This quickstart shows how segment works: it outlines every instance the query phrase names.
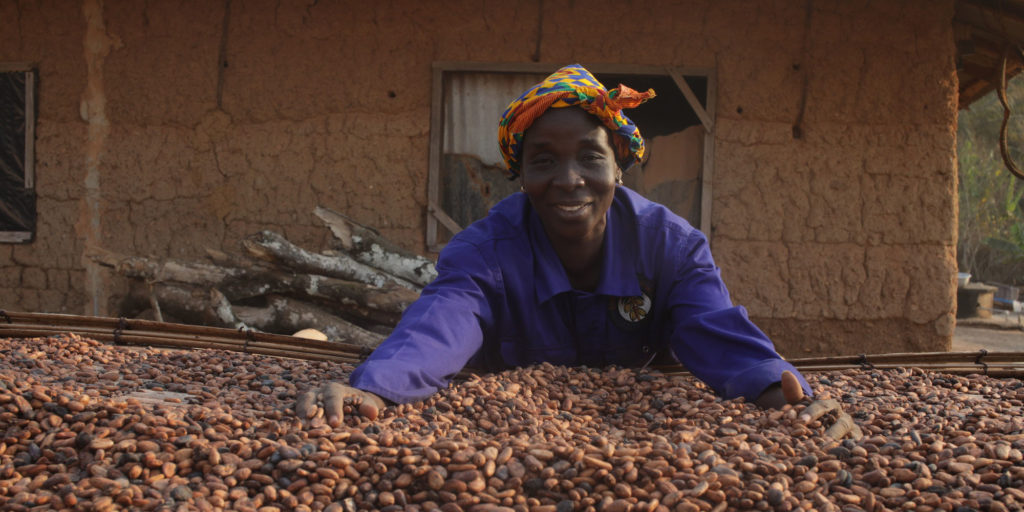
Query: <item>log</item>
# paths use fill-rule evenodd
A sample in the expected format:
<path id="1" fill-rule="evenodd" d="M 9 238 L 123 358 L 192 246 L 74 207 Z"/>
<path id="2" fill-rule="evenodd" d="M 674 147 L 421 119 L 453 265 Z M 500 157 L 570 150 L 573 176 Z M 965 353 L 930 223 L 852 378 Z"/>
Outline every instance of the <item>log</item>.
<path id="1" fill-rule="evenodd" d="M 266 294 L 268 284 L 275 284 L 278 279 L 272 272 L 256 269 L 235 268 L 202 263 L 171 260 L 157 261 L 141 256 L 123 256 L 106 250 L 93 248 L 86 254 L 100 265 L 112 268 L 121 275 L 156 283 L 181 283 L 206 288 L 217 288 L 232 301 L 259 296 Z"/>
<path id="2" fill-rule="evenodd" d="M 323 207 L 317 207 L 313 213 L 324 222 L 338 241 L 340 248 L 352 255 L 356 260 L 422 287 L 427 285 L 437 277 L 434 261 L 405 250 L 386 239 L 370 228 L 360 225 L 342 214 Z"/>
<path id="3" fill-rule="evenodd" d="M 244 239 L 243 245 L 250 255 L 297 271 L 359 282 L 381 287 L 391 284 L 397 284 L 416 291 L 418 287 L 403 279 L 389 275 L 355 260 L 346 254 L 337 254 L 333 256 L 327 256 L 310 252 L 293 244 L 280 234 L 265 230 Z"/>
<path id="4" fill-rule="evenodd" d="M 386 336 L 362 328 L 311 304 L 281 296 L 271 295 L 266 298 L 268 305 L 264 307 L 233 306 L 222 293 L 215 289 L 208 290 L 178 283 L 155 283 L 150 286 L 152 297 L 163 304 L 168 313 L 183 323 L 233 329 L 253 329 L 257 331 L 280 333 L 293 333 L 305 328 L 313 327 L 325 332 L 331 341 L 350 343 L 362 347 L 375 348 Z M 394 316 L 381 319 L 381 315 L 364 311 L 360 317 L 366 316 L 368 320 L 394 322 Z"/>
<path id="5" fill-rule="evenodd" d="M 417 292 L 400 287 L 376 288 L 360 283 L 313 275 L 299 275 L 294 278 L 295 286 L 290 295 L 314 299 L 330 303 L 359 318 L 378 324 L 396 325 L 405 309 L 420 296 Z"/>
<path id="6" fill-rule="evenodd" d="M 241 329 L 246 329 L 251 328 L 246 323 L 239 321 L 232 311 L 232 306 L 228 299 L 217 288 L 213 288 L 208 291 L 211 308 L 214 315 L 220 326 Z"/>
<path id="7" fill-rule="evenodd" d="M 244 323 L 239 321 L 231 311 L 231 306 L 226 297 L 217 290 L 179 284 L 153 283 L 151 288 L 153 297 L 158 302 L 163 310 L 187 323 L 235 329 L 249 327 Z"/>
<path id="8" fill-rule="evenodd" d="M 160 307 L 159 302 L 156 297 L 153 288 L 153 284 L 148 283 L 149 299 L 151 309 L 152 309 L 155 320 L 162 322 L 164 321 L 163 315 Z"/>
<path id="9" fill-rule="evenodd" d="M 205 250 L 207 258 L 212 264 L 223 267 L 243 269 L 251 270 L 254 269 L 265 271 L 273 270 L 272 268 L 264 263 L 241 256 L 227 253 L 216 249 L 206 248 Z"/>
<path id="10" fill-rule="evenodd" d="M 366 330 L 339 317 L 334 315 L 323 309 L 297 300 L 279 296 L 269 296 L 268 306 L 263 308 L 236 306 L 231 307 L 235 316 L 245 323 L 264 331 L 281 332 L 294 332 L 309 328 L 314 328 L 326 334 L 329 340 L 350 343 L 365 347 L 374 348 L 385 338 L 380 335 Z"/>
<path id="11" fill-rule="evenodd" d="M 117 272 L 127 277 L 137 278 L 156 283 L 179 283 L 205 289 L 216 288 L 232 303 L 273 293 L 329 301 L 377 323 L 396 323 L 405 309 L 418 298 L 418 292 L 395 285 L 376 287 L 361 283 L 317 275 L 288 273 L 255 267 L 250 269 L 230 268 L 207 264 L 169 260 L 158 262 L 142 257 L 124 257 L 107 251 L 90 253 L 99 264 L 115 268 Z"/>

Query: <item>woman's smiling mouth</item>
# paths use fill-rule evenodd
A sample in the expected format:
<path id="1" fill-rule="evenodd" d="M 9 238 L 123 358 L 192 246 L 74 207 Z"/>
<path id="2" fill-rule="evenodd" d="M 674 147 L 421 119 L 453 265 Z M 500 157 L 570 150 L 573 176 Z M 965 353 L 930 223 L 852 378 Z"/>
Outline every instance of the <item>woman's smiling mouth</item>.
<path id="1" fill-rule="evenodd" d="M 553 205 L 556 210 L 567 216 L 575 216 L 581 214 L 589 206 L 593 204 L 592 202 L 580 202 L 576 203 L 557 203 Z"/>

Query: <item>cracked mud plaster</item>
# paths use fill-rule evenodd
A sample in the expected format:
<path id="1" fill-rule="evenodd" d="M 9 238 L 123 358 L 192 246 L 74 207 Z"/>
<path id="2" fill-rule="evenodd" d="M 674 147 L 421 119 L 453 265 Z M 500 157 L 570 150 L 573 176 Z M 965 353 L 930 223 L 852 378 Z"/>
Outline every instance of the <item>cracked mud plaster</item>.
<path id="1" fill-rule="evenodd" d="M 955 187 L 949 159 L 954 138 L 942 124 L 929 127 L 811 125 L 810 136 L 798 145 L 779 143 L 786 127 L 753 123 L 764 130 L 746 128 L 720 142 L 714 192 L 713 251 L 735 302 L 746 306 L 755 322 L 772 337 L 781 353 L 788 356 L 850 352 L 881 352 L 897 350 L 948 350 L 955 317 Z M 732 169 L 734 180 L 717 179 L 724 169 Z"/>
<path id="2" fill-rule="evenodd" d="M 772 337 L 781 353 L 793 357 L 815 354 L 949 350 L 955 319 L 955 76 L 948 64 L 936 58 L 948 46 L 947 33 L 934 30 L 885 30 L 894 20 L 881 18 L 881 13 L 827 12 L 815 12 L 810 53 L 787 78 L 777 53 L 761 67 L 744 63 L 757 54 L 730 53 L 722 66 L 751 70 L 747 80 L 721 82 L 712 219 L 714 254 L 736 303 L 746 305 L 754 321 Z M 807 94 L 802 137 L 794 140 L 791 123 L 801 94 Z M 915 62 L 912 74 L 895 63 L 901 60 Z M 874 27 L 857 37 L 848 27 Z M 800 79 L 807 72 L 806 90 Z"/>

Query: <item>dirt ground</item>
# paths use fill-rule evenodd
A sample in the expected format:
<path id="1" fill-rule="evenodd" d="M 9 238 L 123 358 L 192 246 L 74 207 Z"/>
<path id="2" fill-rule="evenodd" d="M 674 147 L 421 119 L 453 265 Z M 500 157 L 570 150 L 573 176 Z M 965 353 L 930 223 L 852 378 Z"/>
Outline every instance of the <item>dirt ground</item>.
<path id="1" fill-rule="evenodd" d="M 1024 351 L 1024 314 L 995 315 L 992 319 L 971 318 L 958 320 L 953 339 L 952 351 L 970 351 L 984 349 L 991 351 Z"/>

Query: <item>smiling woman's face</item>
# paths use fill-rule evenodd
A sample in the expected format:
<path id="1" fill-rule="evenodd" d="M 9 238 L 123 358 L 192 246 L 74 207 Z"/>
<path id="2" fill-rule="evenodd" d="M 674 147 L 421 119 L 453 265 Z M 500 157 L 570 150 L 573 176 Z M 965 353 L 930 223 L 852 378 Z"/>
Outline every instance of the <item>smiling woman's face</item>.
<path id="1" fill-rule="evenodd" d="M 596 241 L 603 239 L 606 214 L 612 202 L 617 179 L 621 172 L 617 164 L 609 133 L 596 118 L 577 107 L 550 108 L 533 123 L 524 134 L 521 162 L 521 177 L 523 189 L 541 220 L 547 234 L 554 243 Z"/>

